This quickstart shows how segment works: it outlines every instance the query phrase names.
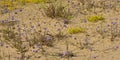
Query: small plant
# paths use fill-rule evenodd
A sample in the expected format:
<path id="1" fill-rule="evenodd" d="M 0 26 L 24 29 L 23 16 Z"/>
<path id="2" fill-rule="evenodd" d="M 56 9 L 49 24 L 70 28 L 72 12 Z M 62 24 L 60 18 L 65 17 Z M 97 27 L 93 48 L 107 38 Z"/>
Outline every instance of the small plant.
<path id="1" fill-rule="evenodd" d="M 119 27 L 117 22 L 111 22 L 111 30 L 110 28 L 111 34 L 111 41 L 114 41 L 115 38 L 119 36 L 120 36 L 120 32 Z"/>
<path id="2" fill-rule="evenodd" d="M 66 31 L 68 31 L 68 33 L 73 34 L 80 33 L 84 33 L 85 31 L 85 29 L 83 28 L 70 28 Z"/>
<path id="3" fill-rule="evenodd" d="M 24 60 L 25 56 L 25 52 L 29 51 L 28 50 L 27 47 L 23 46 L 24 42 L 20 39 L 22 38 L 18 36 L 17 33 L 16 33 L 13 31 L 9 29 L 8 30 L 4 29 L 3 32 L 4 41 L 11 46 L 11 47 L 16 49 L 18 53 L 19 51 L 21 55 L 21 58 L 19 59 Z"/>
<path id="4" fill-rule="evenodd" d="M 76 50 L 68 50 L 70 49 L 69 46 L 69 41 L 66 40 L 65 42 L 66 48 L 64 51 L 63 50 L 58 48 L 60 51 L 63 51 L 63 52 L 55 52 L 52 54 L 49 55 L 54 56 L 62 58 L 69 60 L 71 59 L 69 58 L 76 57 L 76 52 L 72 52 Z M 77 53 L 78 53 L 78 52 L 77 51 Z"/>
<path id="5" fill-rule="evenodd" d="M 96 29 L 96 31 L 103 37 L 101 38 L 105 38 L 108 34 L 109 30 L 107 29 L 108 28 L 103 25 L 104 22 L 101 22 L 99 27 L 98 25 Z"/>
<path id="6" fill-rule="evenodd" d="M 87 35 L 86 36 L 84 40 L 84 43 L 83 41 L 79 41 L 75 43 L 71 43 L 71 45 L 75 46 L 81 50 L 86 49 L 90 50 L 91 51 L 96 51 L 95 48 L 94 50 L 92 46 L 97 42 L 98 42 L 100 41 L 96 41 L 90 42 L 90 41 Z"/>
<path id="7" fill-rule="evenodd" d="M 58 40 L 62 40 L 67 38 L 68 36 L 62 32 L 57 32 L 59 33 L 55 34 L 55 36 Z"/>
<path id="8" fill-rule="evenodd" d="M 30 3 L 43 3 L 41 2 L 45 3 L 55 1 L 55 0 L 50 1 L 52 0 L 20 0 L 19 2 L 23 4 Z"/>
<path id="9" fill-rule="evenodd" d="M 61 2 L 57 3 L 58 2 L 54 2 L 52 3 L 51 3 L 47 6 L 46 6 L 43 8 L 45 15 L 51 18 L 60 18 L 58 17 L 63 18 L 68 19 L 68 20 L 72 18 L 73 16 L 72 12 L 70 12 L 68 6 L 63 6 Z"/>
<path id="10" fill-rule="evenodd" d="M 42 39 L 40 41 L 41 44 L 46 46 L 51 47 L 53 46 L 53 42 L 55 41 L 53 37 L 48 35 L 47 35 Z"/>
<path id="11" fill-rule="evenodd" d="M 104 16 L 98 15 L 92 15 L 94 16 L 89 16 L 87 19 L 88 21 L 93 22 L 103 21 L 105 18 Z"/>
<path id="12" fill-rule="evenodd" d="M 20 0 L 21 3 L 35 3 L 46 2 L 48 0 Z"/>
<path id="13" fill-rule="evenodd" d="M 8 9 L 9 11 L 14 10 L 17 8 L 18 2 L 14 1 L 9 1 L 11 0 L 7 1 L 1 1 L 0 4 L 2 8 L 3 6 L 3 9 Z"/>

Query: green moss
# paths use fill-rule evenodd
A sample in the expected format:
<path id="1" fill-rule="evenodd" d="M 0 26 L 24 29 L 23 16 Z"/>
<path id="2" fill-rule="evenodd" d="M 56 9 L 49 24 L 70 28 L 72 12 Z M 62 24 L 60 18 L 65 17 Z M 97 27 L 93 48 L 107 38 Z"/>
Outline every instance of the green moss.
<path id="1" fill-rule="evenodd" d="M 85 31 L 85 29 L 83 28 L 70 28 L 66 31 L 68 31 L 68 33 L 73 34 L 80 33 L 84 33 Z"/>
<path id="2" fill-rule="evenodd" d="M 101 15 L 94 15 L 87 18 L 87 20 L 91 22 L 97 22 L 105 19 L 105 17 Z"/>

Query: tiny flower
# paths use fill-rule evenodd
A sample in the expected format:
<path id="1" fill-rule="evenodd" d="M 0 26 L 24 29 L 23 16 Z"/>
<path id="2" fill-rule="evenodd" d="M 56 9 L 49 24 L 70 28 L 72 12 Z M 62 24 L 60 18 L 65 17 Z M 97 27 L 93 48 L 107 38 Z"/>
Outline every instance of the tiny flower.
<path id="1" fill-rule="evenodd" d="M 91 51 L 93 51 L 92 47 L 88 46 L 88 49 Z"/>
<path id="2" fill-rule="evenodd" d="M 98 26 L 97 25 L 96 30 L 99 30 L 100 28 L 100 26 Z"/>
<path id="3" fill-rule="evenodd" d="M 103 32 L 106 33 L 107 32 L 104 28 Z"/>
<path id="4" fill-rule="evenodd" d="M 22 30 L 20 29 L 22 28 L 18 28 L 18 31 Z"/>
<path id="5" fill-rule="evenodd" d="M 47 30 L 47 28 L 42 28 L 45 30 Z"/>
<path id="6" fill-rule="evenodd" d="M 46 24 L 46 22 L 44 22 L 42 23 Z"/>
<path id="7" fill-rule="evenodd" d="M 70 53 L 68 51 L 64 51 L 66 52 L 63 52 L 61 57 L 63 58 L 64 57 Z"/>
<path id="8" fill-rule="evenodd" d="M 87 23 L 87 20 L 84 20 L 84 23 Z"/>
<path id="9" fill-rule="evenodd" d="M 51 36 L 47 36 L 46 39 L 47 41 L 51 40 Z"/>
<path id="10" fill-rule="evenodd" d="M 110 3 L 110 7 L 113 7 L 112 3 L 111 5 Z"/>
<path id="11" fill-rule="evenodd" d="M 33 50 L 34 53 L 37 53 L 39 51 L 37 50 Z"/>
<path id="12" fill-rule="evenodd" d="M 96 59 L 97 57 L 98 56 L 94 55 L 93 58 Z"/>
<path id="13" fill-rule="evenodd" d="M 11 19 L 14 20 L 14 16 L 12 16 Z"/>
<path id="14" fill-rule="evenodd" d="M 7 44 L 6 48 L 10 47 L 8 46 Z"/>
<path id="15" fill-rule="evenodd" d="M 40 48 L 40 44 L 36 44 L 36 47 Z"/>
<path id="16" fill-rule="evenodd" d="M 120 47 L 118 46 L 114 47 L 118 49 Z"/>
<path id="17" fill-rule="evenodd" d="M 111 22 L 111 24 L 115 25 L 117 22 Z"/>
<path id="18" fill-rule="evenodd" d="M 10 11 L 7 9 L 5 9 L 1 12 L 4 13 L 8 13 Z"/>
<path id="19" fill-rule="evenodd" d="M 58 31 L 62 30 L 60 29 L 60 28 L 56 30 Z"/>
<path id="20" fill-rule="evenodd" d="M 6 21 L 3 20 L 0 22 L 4 23 Z"/>
<path id="21" fill-rule="evenodd" d="M 115 20 L 118 20 L 118 18 L 115 18 Z"/>
<path id="22" fill-rule="evenodd" d="M 31 28 L 34 28 L 34 26 L 31 26 Z"/>
<path id="23" fill-rule="evenodd" d="M 85 41 L 85 43 L 88 43 L 88 38 L 86 36 Z"/>

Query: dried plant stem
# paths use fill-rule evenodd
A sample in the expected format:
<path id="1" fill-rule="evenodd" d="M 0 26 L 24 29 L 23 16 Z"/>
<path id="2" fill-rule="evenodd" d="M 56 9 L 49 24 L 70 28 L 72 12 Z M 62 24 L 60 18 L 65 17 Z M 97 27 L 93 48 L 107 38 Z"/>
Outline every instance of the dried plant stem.
<path id="1" fill-rule="evenodd" d="M 21 52 L 21 55 L 20 60 L 25 60 L 25 53 L 23 52 Z"/>

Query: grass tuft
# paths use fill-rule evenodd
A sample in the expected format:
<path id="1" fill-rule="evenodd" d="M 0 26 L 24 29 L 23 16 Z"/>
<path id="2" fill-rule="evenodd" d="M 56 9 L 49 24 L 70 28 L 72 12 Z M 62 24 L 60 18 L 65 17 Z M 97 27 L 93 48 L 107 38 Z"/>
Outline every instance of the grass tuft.
<path id="1" fill-rule="evenodd" d="M 54 2 L 52 3 L 51 3 L 47 6 L 46 6 L 43 8 L 45 15 L 51 18 L 64 18 L 70 20 L 72 17 L 73 19 L 73 15 L 72 12 L 69 11 L 68 6 L 65 6 L 60 3 Z"/>

